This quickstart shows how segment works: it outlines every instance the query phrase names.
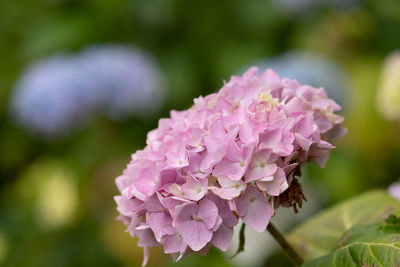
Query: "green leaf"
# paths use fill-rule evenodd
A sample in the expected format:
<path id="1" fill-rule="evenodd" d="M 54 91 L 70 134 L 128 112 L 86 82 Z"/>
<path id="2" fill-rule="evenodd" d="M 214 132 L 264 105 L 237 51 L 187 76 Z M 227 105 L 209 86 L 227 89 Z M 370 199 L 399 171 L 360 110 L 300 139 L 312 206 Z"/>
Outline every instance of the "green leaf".
<path id="1" fill-rule="evenodd" d="M 382 225 L 381 230 L 386 233 L 399 233 L 400 231 L 400 218 L 395 216 L 396 215 L 391 215 L 385 220 L 385 224 Z"/>
<path id="2" fill-rule="evenodd" d="M 345 232 L 334 251 L 329 254 L 316 259 L 305 262 L 302 266 L 305 267 L 313 267 L 356 266 L 368 266 L 373 267 L 400 266 L 400 230 L 400 218 L 391 215 L 388 219 L 366 225 L 355 225 Z"/>
<path id="3" fill-rule="evenodd" d="M 286 236 L 289 241 L 305 260 L 316 258 L 327 254 L 335 248 L 344 232 L 356 224 L 368 224 L 384 218 L 391 214 L 400 215 L 400 203 L 391 197 L 383 190 L 375 190 L 363 194 L 359 196 L 352 198 L 318 214 L 295 229 Z"/>
<path id="4" fill-rule="evenodd" d="M 246 227 L 245 223 L 242 223 L 241 228 L 239 234 L 239 245 L 237 250 L 235 254 L 230 257 L 233 258 L 243 251 L 244 251 L 245 239 L 245 225 Z"/>

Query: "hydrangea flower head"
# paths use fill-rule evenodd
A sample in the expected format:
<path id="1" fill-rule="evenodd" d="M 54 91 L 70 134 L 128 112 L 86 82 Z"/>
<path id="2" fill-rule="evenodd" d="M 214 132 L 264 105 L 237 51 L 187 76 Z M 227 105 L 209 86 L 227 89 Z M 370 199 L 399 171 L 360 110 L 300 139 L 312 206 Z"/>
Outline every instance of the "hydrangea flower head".
<path id="1" fill-rule="evenodd" d="M 164 95 L 164 89 L 161 71 L 155 60 L 152 56 L 141 49 L 124 45 L 95 45 L 87 48 L 80 53 L 79 57 L 82 63 L 96 82 L 96 88 L 93 89 L 93 93 L 101 94 L 103 98 L 103 107 L 105 114 L 113 119 L 122 119 L 135 114 L 143 115 L 158 109 L 162 102 Z"/>
<path id="2" fill-rule="evenodd" d="M 324 89 L 300 84 L 294 80 L 283 78 L 270 69 L 259 75 L 257 68 L 251 68 L 241 77 L 234 76 L 216 93 L 195 99 L 193 107 L 184 111 L 171 111 L 170 118 L 160 119 L 158 127 L 147 134 L 147 147 L 132 154 L 132 159 L 116 182 L 120 195 L 115 197 L 120 220 L 125 223 L 130 234 L 139 237 L 139 245 L 145 249 L 144 265 L 148 258 L 149 247 L 163 245 L 165 253 L 171 254 L 176 261 L 191 253 L 204 253 L 212 245 L 224 251 L 228 249 L 233 233 L 233 228 L 240 219 L 248 226 L 258 232 L 264 232 L 278 206 L 292 206 L 297 203 L 284 192 L 296 191 L 298 184 L 295 176 L 306 162 L 311 161 L 322 167 L 326 164 L 334 140 L 343 136 L 347 131 L 341 127 L 344 118 L 334 113 L 341 107 L 328 97 Z"/>
<path id="3" fill-rule="evenodd" d="M 94 79 L 85 79 L 82 70 L 79 66 L 79 60 L 68 54 L 62 54 L 46 59 L 41 60 L 30 65 L 16 85 L 11 101 L 11 114 L 17 123 L 38 135 L 44 135 L 48 137 L 67 135 L 72 129 L 81 125 L 92 115 L 91 106 L 96 105 L 97 97 L 93 97 L 91 90 L 94 84 Z"/>
<path id="4" fill-rule="evenodd" d="M 11 115 L 16 122 L 37 136 L 42 136 L 52 138 L 64 137 L 77 128 L 83 125 L 89 120 L 94 118 L 94 114 L 103 113 L 112 119 L 120 120 L 133 115 L 144 115 L 156 110 L 161 106 L 164 95 L 164 89 L 161 71 L 151 55 L 139 49 L 121 45 L 96 45 L 88 48 L 77 54 L 62 54 L 43 59 L 29 66 L 16 85 L 11 100 Z"/>

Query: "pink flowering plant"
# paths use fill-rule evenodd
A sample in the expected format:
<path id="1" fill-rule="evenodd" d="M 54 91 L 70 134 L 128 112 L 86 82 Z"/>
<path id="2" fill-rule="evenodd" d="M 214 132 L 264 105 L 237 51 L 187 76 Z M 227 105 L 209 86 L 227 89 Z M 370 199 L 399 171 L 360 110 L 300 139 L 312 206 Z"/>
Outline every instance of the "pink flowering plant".
<path id="1" fill-rule="evenodd" d="M 294 80 L 283 78 L 270 69 L 260 74 L 257 68 L 251 68 L 241 77 L 234 76 L 216 93 L 195 99 L 193 107 L 184 111 L 171 111 L 170 118 L 160 119 L 158 128 L 148 133 L 145 149 L 135 152 L 122 175 L 115 179 L 120 193 L 115 199 L 120 214 L 119 219 L 125 224 L 130 235 L 139 238 L 138 245 L 144 249 L 144 266 L 148 260 L 150 247 L 160 246 L 177 261 L 192 253 L 206 253 L 212 245 L 225 252 L 230 245 L 234 230 L 239 221 L 257 232 L 269 231 L 300 266 L 302 260 L 270 223 L 276 209 L 282 206 L 297 209 L 305 199 L 299 181 L 302 165 L 312 161 L 322 168 L 326 164 L 334 141 L 346 134 L 346 129 L 342 127 L 343 117 L 337 114 L 341 107 L 328 97 L 324 89 L 300 84 Z"/>

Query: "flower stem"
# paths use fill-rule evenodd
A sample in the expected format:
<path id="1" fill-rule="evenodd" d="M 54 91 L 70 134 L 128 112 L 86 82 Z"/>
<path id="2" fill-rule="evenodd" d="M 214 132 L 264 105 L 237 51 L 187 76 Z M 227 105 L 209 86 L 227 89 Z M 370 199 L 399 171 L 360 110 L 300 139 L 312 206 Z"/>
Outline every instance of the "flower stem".
<path id="1" fill-rule="evenodd" d="M 274 225 L 270 222 L 267 227 L 268 232 L 269 232 L 278 243 L 287 256 L 292 262 L 295 266 L 300 266 L 302 265 L 304 261 L 300 256 L 288 242 L 282 234 L 276 229 Z"/>

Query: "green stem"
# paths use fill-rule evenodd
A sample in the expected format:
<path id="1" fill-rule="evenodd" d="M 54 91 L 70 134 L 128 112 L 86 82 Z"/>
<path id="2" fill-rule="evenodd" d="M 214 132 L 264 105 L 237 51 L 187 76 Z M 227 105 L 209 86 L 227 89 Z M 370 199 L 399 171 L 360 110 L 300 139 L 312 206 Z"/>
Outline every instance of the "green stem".
<path id="1" fill-rule="evenodd" d="M 295 266 L 300 266 L 302 265 L 304 261 L 300 256 L 288 242 L 282 234 L 276 229 L 274 225 L 270 222 L 267 227 L 268 232 L 269 232 L 278 243 L 287 256 L 292 262 Z"/>

